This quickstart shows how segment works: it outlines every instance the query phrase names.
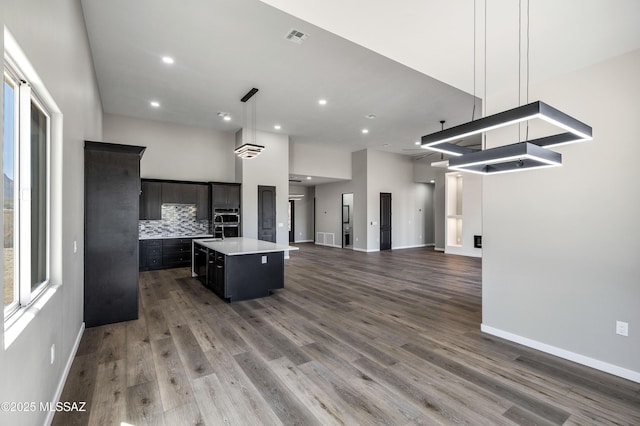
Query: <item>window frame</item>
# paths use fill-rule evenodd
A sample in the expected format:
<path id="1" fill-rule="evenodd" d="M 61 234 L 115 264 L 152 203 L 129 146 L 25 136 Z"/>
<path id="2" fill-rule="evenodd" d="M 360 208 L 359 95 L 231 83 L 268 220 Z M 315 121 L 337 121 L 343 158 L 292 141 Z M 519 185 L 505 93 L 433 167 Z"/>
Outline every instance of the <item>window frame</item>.
<path id="1" fill-rule="evenodd" d="M 51 144 L 52 108 L 40 96 L 28 81 L 21 69 L 7 52 L 5 51 L 3 73 L 13 83 L 14 95 L 14 232 L 18 235 L 14 235 L 14 290 L 17 294 L 13 302 L 4 309 L 5 329 L 13 324 L 20 315 L 15 314 L 32 305 L 45 291 L 51 283 L 51 181 L 52 177 L 51 162 Z M 45 236 L 46 240 L 45 247 L 45 280 L 32 289 L 31 284 L 32 251 L 31 236 L 31 223 L 33 213 L 31 207 L 31 174 L 32 170 L 31 145 L 31 108 L 32 104 L 46 117 L 45 136 Z"/>

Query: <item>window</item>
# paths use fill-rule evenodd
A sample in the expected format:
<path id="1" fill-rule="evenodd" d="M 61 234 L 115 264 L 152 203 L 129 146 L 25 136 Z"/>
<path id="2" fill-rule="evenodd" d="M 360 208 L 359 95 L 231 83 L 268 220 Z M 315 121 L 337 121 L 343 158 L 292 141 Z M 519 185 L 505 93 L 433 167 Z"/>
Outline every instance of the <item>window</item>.
<path id="1" fill-rule="evenodd" d="M 39 100 L 38 95 L 25 80 L 9 59 L 5 58 L 6 67 L 4 71 L 3 110 L 3 179 L 4 183 L 3 216 L 4 238 L 3 255 L 4 259 L 4 307 L 5 319 L 9 317 L 21 307 L 28 306 L 45 288 L 49 281 L 49 175 L 50 115 Z"/>

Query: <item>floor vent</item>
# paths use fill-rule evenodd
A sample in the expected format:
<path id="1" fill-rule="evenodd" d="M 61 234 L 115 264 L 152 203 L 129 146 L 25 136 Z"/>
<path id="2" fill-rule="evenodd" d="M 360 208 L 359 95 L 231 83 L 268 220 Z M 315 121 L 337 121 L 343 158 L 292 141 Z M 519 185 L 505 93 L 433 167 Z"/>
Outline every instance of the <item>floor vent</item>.
<path id="1" fill-rule="evenodd" d="M 285 40 L 286 39 L 293 42 L 298 44 L 302 44 L 302 42 L 306 40 L 307 36 L 306 34 L 298 30 L 292 28 L 285 36 Z"/>

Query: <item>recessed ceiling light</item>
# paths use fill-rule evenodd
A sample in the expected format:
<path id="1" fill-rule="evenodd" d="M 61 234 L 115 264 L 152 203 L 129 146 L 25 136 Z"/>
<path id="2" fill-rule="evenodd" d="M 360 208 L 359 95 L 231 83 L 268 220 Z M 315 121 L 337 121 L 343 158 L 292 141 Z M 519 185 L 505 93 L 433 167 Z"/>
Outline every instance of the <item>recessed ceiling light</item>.
<path id="1" fill-rule="evenodd" d="M 274 124 L 274 129 L 276 130 L 280 130 L 281 128 L 282 127 L 278 124 L 276 124 L 275 126 Z"/>
<path id="2" fill-rule="evenodd" d="M 224 121 L 231 121 L 231 116 L 227 115 L 226 114 L 223 118 Z"/>
<path id="3" fill-rule="evenodd" d="M 364 117 L 371 120 L 376 118 L 377 116 L 374 114 L 372 113 L 367 115 Z"/>
<path id="4" fill-rule="evenodd" d="M 369 130 L 365 128 L 366 129 L 362 129 L 362 133 L 364 134 L 368 134 L 369 132 Z"/>
<path id="5" fill-rule="evenodd" d="M 389 143 L 385 143 L 384 145 L 383 143 L 383 147 L 388 147 L 391 145 Z"/>
<path id="6" fill-rule="evenodd" d="M 163 58 L 162 56 L 162 61 L 166 64 L 172 64 L 174 63 L 174 59 L 168 56 L 164 56 Z"/>
<path id="7" fill-rule="evenodd" d="M 325 99 L 321 99 L 317 102 L 321 105 L 325 105 L 327 104 L 327 100 Z"/>
<path id="8" fill-rule="evenodd" d="M 160 103 L 156 101 L 151 101 L 150 103 L 151 107 L 157 108 L 160 107 Z"/>
<path id="9" fill-rule="evenodd" d="M 313 178 L 311 176 L 307 176 L 306 178 L 307 180 L 311 180 Z"/>
<path id="10" fill-rule="evenodd" d="M 229 113 L 225 112 L 217 112 L 217 116 L 221 118 L 225 121 L 231 121 L 231 117 Z"/>
<path id="11" fill-rule="evenodd" d="M 430 180 L 430 183 L 435 183 L 435 180 Z"/>
<path id="12" fill-rule="evenodd" d="M 416 140 L 415 145 L 420 145 L 421 143 L 421 141 L 417 141 Z"/>

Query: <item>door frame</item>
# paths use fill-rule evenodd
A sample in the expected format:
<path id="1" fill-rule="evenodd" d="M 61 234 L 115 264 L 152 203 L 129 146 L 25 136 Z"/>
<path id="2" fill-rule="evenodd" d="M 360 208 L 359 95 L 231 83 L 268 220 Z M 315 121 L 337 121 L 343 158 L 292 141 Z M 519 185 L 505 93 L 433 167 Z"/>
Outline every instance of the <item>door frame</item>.
<path id="1" fill-rule="evenodd" d="M 383 237 L 382 239 L 383 234 L 382 227 L 383 205 L 382 200 L 383 196 L 387 196 L 388 194 L 389 200 L 389 228 L 390 226 L 389 235 L 389 248 L 383 250 L 390 250 L 392 247 L 392 233 L 393 229 L 392 224 L 392 193 L 386 192 L 380 192 L 379 205 L 380 210 L 379 217 L 379 250 L 383 251 L 382 246 Z"/>
<path id="2" fill-rule="evenodd" d="M 295 200 L 289 200 L 290 218 L 289 217 L 291 229 L 289 231 L 289 242 L 291 243 L 295 243 Z"/>

